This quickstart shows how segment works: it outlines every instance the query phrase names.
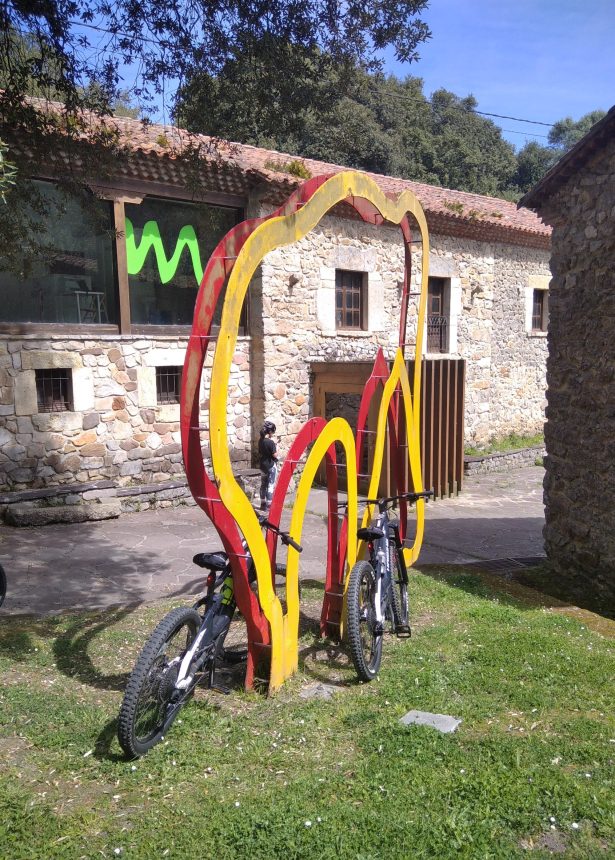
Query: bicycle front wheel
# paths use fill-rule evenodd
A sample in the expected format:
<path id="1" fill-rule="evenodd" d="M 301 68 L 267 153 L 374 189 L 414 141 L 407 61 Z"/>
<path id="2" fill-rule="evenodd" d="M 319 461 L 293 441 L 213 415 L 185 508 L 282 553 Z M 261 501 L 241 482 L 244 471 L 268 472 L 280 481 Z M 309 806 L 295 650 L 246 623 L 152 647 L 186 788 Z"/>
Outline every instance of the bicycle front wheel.
<path id="1" fill-rule="evenodd" d="M 350 572 L 347 600 L 347 630 L 352 660 L 359 678 L 365 681 L 372 681 L 379 669 L 382 656 L 382 625 L 377 625 L 376 610 L 376 576 L 371 564 L 365 560 L 355 563 Z"/>
<path id="2" fill-rule="evenodd" d="M 392 608 L 395 631 L 399 633 L 409 633 L 408 576 L 404 560 L 400 558 L 396 546 L 390 543 L 391 566 L 392 580 L 391 586 L 392 594 Z"/>
<path id="3" fill-rule="evenodd" d="M 118 722 L 118 741 L 126 755 L 133 758 L 143 755 L 160 741 L 189 697 L 191 692 L 177 694 L 175 684 L 183 655 L 193 642 L 201 623 L 199 612 L 191 608 L 179 607 L 168 613 L 158 625 L 143 648 L 128 681 L 121 707 Z M 172 702 L 172 696 L 178 697 Z"/>

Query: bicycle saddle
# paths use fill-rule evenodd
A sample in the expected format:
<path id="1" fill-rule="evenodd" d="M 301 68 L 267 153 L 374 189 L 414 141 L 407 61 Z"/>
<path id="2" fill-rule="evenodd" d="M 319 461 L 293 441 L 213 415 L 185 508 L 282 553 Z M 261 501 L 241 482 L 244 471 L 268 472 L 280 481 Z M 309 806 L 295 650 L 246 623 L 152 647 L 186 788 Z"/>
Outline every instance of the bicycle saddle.
<path id="1" fill-rule="evenodd" d="M 225 569 L 228 563 L 228 557 L 226 553 L 222 552 L 217 552 L 213 553 L 197 553 L 193 558 L 193 562 L 200 567 L 215 571 L 221 571 Z"/>
<path id="2" fill-rule="evenodd" d="M 373 527 L 369 527 L 365 528 L 362 528 L 357 531 L 357 537 L 361 540 L 369 542 L 374 541 L 378 539 L 383 537 L 384 533 L 381 528 Z"/>

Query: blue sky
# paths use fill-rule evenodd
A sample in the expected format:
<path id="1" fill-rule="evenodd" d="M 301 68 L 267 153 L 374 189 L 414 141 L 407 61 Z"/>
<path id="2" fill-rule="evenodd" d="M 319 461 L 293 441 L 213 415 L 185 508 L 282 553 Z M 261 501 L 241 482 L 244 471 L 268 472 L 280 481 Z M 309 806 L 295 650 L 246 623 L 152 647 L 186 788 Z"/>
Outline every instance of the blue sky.
<path id="1" fill-rule="evenodd" d="M 608 109 L 615 104 L 615 0 L 448 0 L 431 0 L 422 17 L 432 30 L 432 39 L 419 47 L 420 61 L 407 65 L 387 61 L 386 70 L 400 77 L 410 74 L 424 79 L 424 91 L 427 96 L 442 86 L 460 96 L 475 95 L 479 110 L 552 123 L 566 116 L 577 119 L 595 108 Z M 545 139 L 533 135 L 547 135 L 548 128 L 494 119 L 502 128 L 524 133 L 504 133 L 505 138 L 520 148 L 528 138 L 545 144 Z"/>

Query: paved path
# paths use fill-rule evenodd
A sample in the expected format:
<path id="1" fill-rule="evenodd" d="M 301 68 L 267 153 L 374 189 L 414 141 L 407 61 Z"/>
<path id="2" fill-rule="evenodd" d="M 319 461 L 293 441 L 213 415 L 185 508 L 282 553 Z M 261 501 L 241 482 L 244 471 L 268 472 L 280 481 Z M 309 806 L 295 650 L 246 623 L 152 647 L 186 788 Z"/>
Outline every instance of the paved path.
<path id="1" fill-rule="evenodd" d="M 0 558 L 9 579 L 9 589 L 2 613 L 52 612 L 80 607 L 96 609 L 114 605 L 130 605 L 167 596 L 198 594 L 203 577 L 191 560 L 195 552 L 219 548 L 216 532 L 198 507 L 183 507 L 123 515 L 119 520 L 69 525 L 54 525 L 36 528 L 14 528 L 0 525 Z M 486 559 L 543 555 L 542 467 L 529 467 L 512 472 L 467 478 L 462 496 L 427 505 L 425 540 L 419 564 L 457 564 Z M 326 542 L 326 491 L 317 489 L 312 492 L 302 535 L 301 577 L 307 579 L 323 579 Z"/>

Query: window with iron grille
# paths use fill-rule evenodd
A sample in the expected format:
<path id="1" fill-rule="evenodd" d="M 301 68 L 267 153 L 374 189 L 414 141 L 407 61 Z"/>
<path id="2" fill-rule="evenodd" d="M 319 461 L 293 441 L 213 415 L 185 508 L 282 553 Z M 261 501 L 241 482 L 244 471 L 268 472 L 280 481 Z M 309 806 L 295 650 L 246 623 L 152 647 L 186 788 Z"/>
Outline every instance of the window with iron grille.
<path id="1" fill-rule="evenodd" d="M 366 278 L 363 272 L 336 270 L 336 288 L 335 292 L 336 322 L 336 329 L 363 330 L 367 328 L 366 292 L 365 288 Z"/>
<path id="2" fill-rule="evenodd" d="M 536 289 L 533 292 L 532 323 L 532 331 L 547 331 L 548 323 L 548 290 Z"/>
<path id="3" fill-rule="evenodd" d="M 39 413 L 73 411 L 72 373 L 70 369 L 39 369 L 35 370 L 35 375 L 38 409 Z"/>
<path id="4" fill-rule="evenodd" d="M 156 368 L 156 382 L 157 400 L 158 404 L 178 404 L 180 401 L 182 374 L 183 368 L 180 366 L 162 366 Z"/>
<path id="5" fill-rule="evenodd" d="M 447 294 L 448 280 L 443 278 L 431 277 L 428 281 L 427 330 L 427 353 L 448 353 L 448 336 L 449 314 L 447 306 Z"/>

